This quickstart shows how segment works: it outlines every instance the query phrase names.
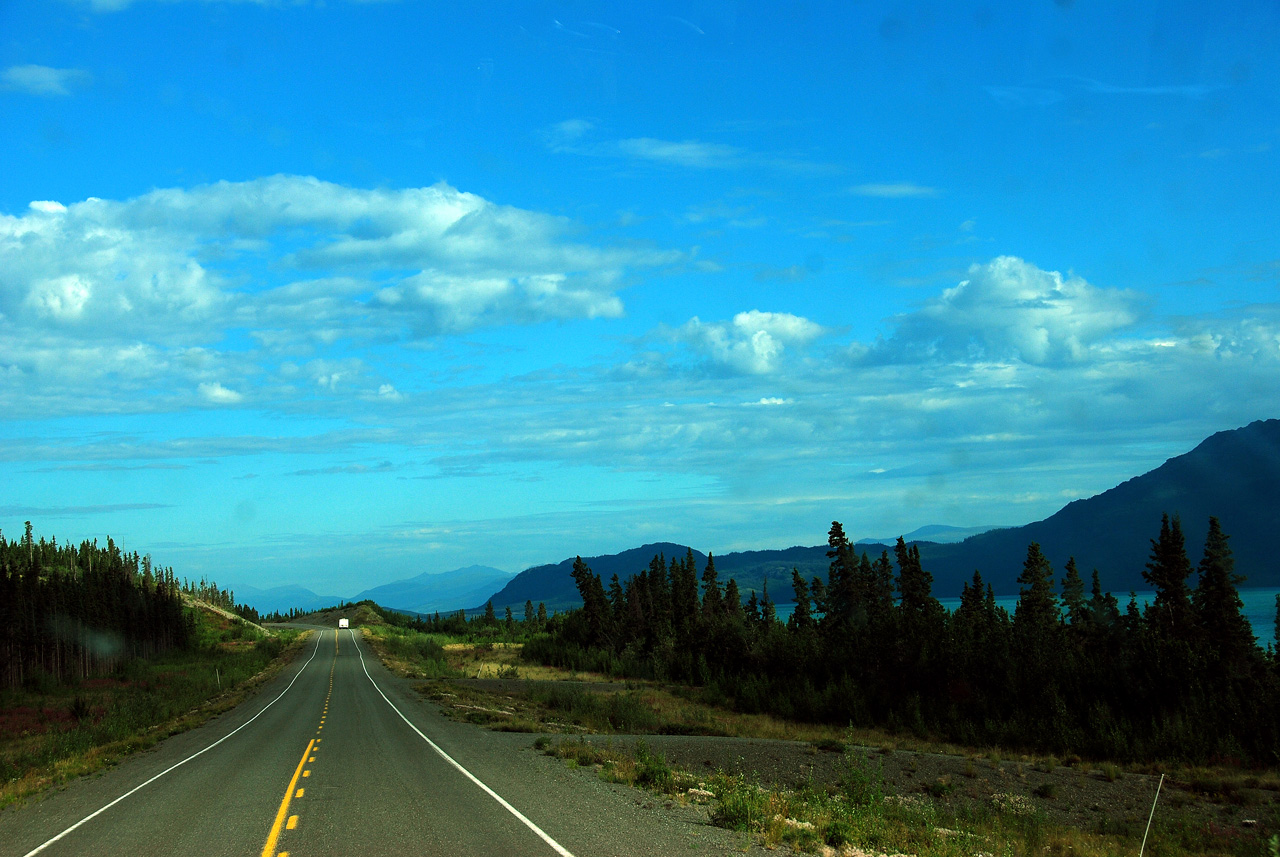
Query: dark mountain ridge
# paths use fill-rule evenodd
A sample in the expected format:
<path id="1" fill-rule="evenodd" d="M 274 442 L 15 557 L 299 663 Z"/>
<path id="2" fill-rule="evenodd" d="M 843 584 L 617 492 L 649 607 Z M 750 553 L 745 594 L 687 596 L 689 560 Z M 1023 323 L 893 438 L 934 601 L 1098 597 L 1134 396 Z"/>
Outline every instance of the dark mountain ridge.
<path id="1" fill-rule="evenodd" d="M 1097 567 L 1104 590 L 1120 593 L 1149 588 L 1141 577 L 1164 513 L 1180 517 L 1192 566 L 1198 564 L 1210 515 L 1217 517 L 1230 540 L 1238 572 L 1247 576 L 1246 586 L 1280 587 L 1280 565 L 1273 542 L 1280 531 L 1280 420 L 1272 419 L 1212 435 L 1189 452 L 1170 459 L 1157 468 L 1095 496 L 1071 502 L 1049 518 L 1022 526 L 988 531 L 949 545 L 917 540 L 925 569 L 934 575 L 933 595 L 942 598 L 957 597 L 976 568 L 1000 595 L 1018 594 L 1017 579 L 1030 542 L 1037 541 L 1053 565 L 1057 582 L 1069 557 L 1074 556 L 1087 585 L 1091 571 Z M 744 597 L 768 580 L 771 597 L 780 604 L 792 600 L 791 569 L 797 567 L 806 579 L 827 574 L 826 545 L 722 554 L 715 557 L 721 582 L 735 577 Z M 549 609 L 566 609 L 581 605 L 571 574 L 573 558 L 524 570 L 491 598 L 496 608 L 522 608 L 525 601 L 544 602 Z M 684 557 L 689 547 L 670 543 L 653 543 L 611 555 L 583 558 L 606 584 L 615 572 L 622 580 L 645 569 L 653 556 Z M 893 546 L 859 542 L 856 549 L 873 557 Z M 700 573 L 706 562 L 705 553 L 693 550 Z"/>
<path id="2" fill-rule="evenodd" d="M 1163 465 L 1093 497 L 1073 501 L 1048 518 L 1024 526 L 987 532 L 956 544 L 921 546 L 925 567 L 935 575 L 935 595 L 954 596 L 976 568 L 1001 594 L 1016 594 L 1018 576 L 1030 542 L 1036 541 L 1053 564 L 1058 581 L 1069 557 L 1074 556 L 1086 583 L 1092 570 L 1098 568 L 1103 588 L 1117 593 L 1150 588 L 1141 577 L 1163 514 L 1179 515 L 1192 567 L 1199 563 L 1210 516 L 1216 516 L 1229 537 L 1238 572 L 1247 575 L 1246 585 L 1262 587 L 1280 586 L 1280 567 L 1275 554 L 1275 537 L 1280 531 L 1280 420 L 1267 420 L 1212 435 L 1189 452 L 1168 460 Z"/>

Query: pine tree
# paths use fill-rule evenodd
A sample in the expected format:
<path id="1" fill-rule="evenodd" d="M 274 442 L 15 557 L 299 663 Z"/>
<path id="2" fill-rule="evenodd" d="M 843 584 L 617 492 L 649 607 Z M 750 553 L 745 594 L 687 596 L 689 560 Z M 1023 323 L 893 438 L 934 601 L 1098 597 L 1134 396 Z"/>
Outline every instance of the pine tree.
<path id="1" fill-rule="evenodd" d="M 742 618 L 742 603 L 739 588 L 734 578 L 730 578 L 726 585 L 724 593 L 724 610 L 725 614 L 732 618 Z"/>
<path id="2" fill-rule="evenodd" d="M 849 541 L 839 521 L 833 521 L 828 536 L 829 550 L 825 553 L 830 560 L 827 587 L 827 609 L 823 624 L 828 634 L 845 635 L 852 624 L 854 604 L 854 568 L 856 561 Z"/>
<path id="3" fill-rule="evenodd" d="M 923 615 L 934 612 L 934 606 L 939 603 L 930 595 L 933 579 L 932 574 L 924 570 L 922 566 L 918 545 L 907 546 L 900 535 L 895 547 L 899 568 L 897 587 L 901 597 L 900 607 L 904 615 Z"/>
<path id="4" fill-rule="evenodd" d="M 1052 568 L 1037 542 L 1031 542 L 1023 569 L 1016 581 L 1021 584 L 1019 601 L 1015 610 L 1014 627 L 1024 636 L 1024 640 L 1053 640 L 1053 632 L 1059 624 L 1059 611 L 1053 589 Z"/>
<path id="5" fill-rule="evenodd" d="M 713 556 L 708 552 L 707 563 L 702 576 L 703 589 L 702 606 L 702 615 L 704 620 L 713 621 L 723 614 L 723 599 L 717 578 L 717 573 L 715 568 Z"/>
<path id="6" fill-rule="evenodd" d="M 1243 607 L 1237 588 L 1245 578 L 1234 571 L 1234 562 L 1227 535 L 1223 533 L 1217 517 L 1210 517 L 1203 557 L 1199 564 L 1199 581 L 1192 598 L 1197 621 L 1203 637 L 1203 641 L 1223 664 L 1239 666 L 1256 650 L 1256 639 L 1242 611 Z"/>
<path id="7" fill-rule="evenodd" d="M 1192 635 L 1194 618 L 1187 581 L 1192 569 L 1185 551 L 1185 543 L 1178 516 L 1171 518 L 1166 513 L 1162 518 L 1159 540 L 1152 540 L 1151 557 L 1142 576 L 1156 590 L 1153 601 L 1145 615 L 1160 639 L 1189 641 Z"/>
<path id="8" fill-rule="evenodd" d="M 1068 559 L 1062 584 L 1062 600 L 1067 612 L 1068 620 L 1073 627 L 1080 628 L 1088 622 L 1088 612 L 1084 595 L 1084 584 L 1077 567 L 1074 556 Z"/>
<path id="9" fill-rule="evenodd" d="M 587 627 L 588 644 L 598 646 L 606 646 L 612 621 L 612 616 L 599 575 L 593 573 L 580 556 L 576 556 L 573 567 L 572 574 L 584 604 L 583 609 Z"/>
<path id="10" fill-rule="evenodd" d="M 795 608 L 788 622 L 788 627 L 797 632 L 806 632 L 815 627 L 811 609 L 808 585 L 800 574 L 797 568 L 793 568 L 792 583 L 795 595 Z"/>

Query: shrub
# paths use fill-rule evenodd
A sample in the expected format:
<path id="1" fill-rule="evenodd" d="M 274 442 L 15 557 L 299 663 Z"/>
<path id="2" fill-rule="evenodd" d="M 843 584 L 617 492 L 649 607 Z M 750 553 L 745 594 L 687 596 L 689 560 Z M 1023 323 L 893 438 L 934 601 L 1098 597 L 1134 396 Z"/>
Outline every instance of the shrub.
<path id="1" fill-rule="evenodd" d="M 852 804 L 858 806 L 877 806 L 882 803 L 885 795 L 885 787 L 882 762 L 877 761 L 876 767 L 872 768 L 868 759 L 857 748 L 850 748 L 844 753 L 843 762 L 842 784 L 845 795 Z"/>
<path id="2" fill-rule="evenodd" d="M 652 753 L 645 742 L 638 741 L 635 748 L 636 768 L 636 784 L 665 792 L 670 791 L 674 782 L 674 774 L 663 755 Z"/>

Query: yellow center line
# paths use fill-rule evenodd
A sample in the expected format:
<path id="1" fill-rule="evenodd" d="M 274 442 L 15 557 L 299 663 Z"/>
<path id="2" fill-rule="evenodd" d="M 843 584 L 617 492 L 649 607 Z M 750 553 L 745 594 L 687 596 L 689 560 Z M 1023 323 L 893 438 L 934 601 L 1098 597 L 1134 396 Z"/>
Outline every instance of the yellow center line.
<path id="1" fill-rule="evenodd" d="M 304 772 L 303 767 L 314 743 L 310 741 L 303 755 L 287 788 L 268 837 L 262 851 L 262 857 L 277 857 L 275 849 L 280 835 L 282 826 L 285 822 L 292 797 L 300 775 L 305 776 L 309 775 L 309 771 Z"/>

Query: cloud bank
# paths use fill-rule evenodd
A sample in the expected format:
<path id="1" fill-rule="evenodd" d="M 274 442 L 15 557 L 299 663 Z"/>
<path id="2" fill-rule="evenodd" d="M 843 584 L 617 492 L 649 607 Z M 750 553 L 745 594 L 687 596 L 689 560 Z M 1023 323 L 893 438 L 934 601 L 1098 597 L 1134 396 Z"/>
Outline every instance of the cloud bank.
<path id="1" fill-rule="evenodd" d="M 561 218 L 496 204 L 444 184 L 424 188 L 364 190 L 297 176 L 275 176 L 254 181 L 157 190 L 129 200 L 36 201 L 20 216 L 0 216 L 0 374 L 11 394 L 49 380 L 74 389 L 82 378 L 99 388 L 113 378 L 119 391 L 157 387 L 180 399 L 183 385 L 193 400 L 230 405 L 244 398 L 238 390 L 264 369 L 247 351 L 222 347 L 227 336 L 239 332 L 257 342 L 259 352 L 302 353 L 338 342 L 365 343 L 419 340 L 496 326 L 621 315 L 623 307 L 618 293 L 630 271 L 677 262 L 679 253 L 600 247 L 572 239 L 574 225 Z M 315 365 L 314 382 L 332 389 L 343 375 L 359 375 L 358 360 L 335 372 Z M 307 370 L 289 362 L 295 376 Z"/>

